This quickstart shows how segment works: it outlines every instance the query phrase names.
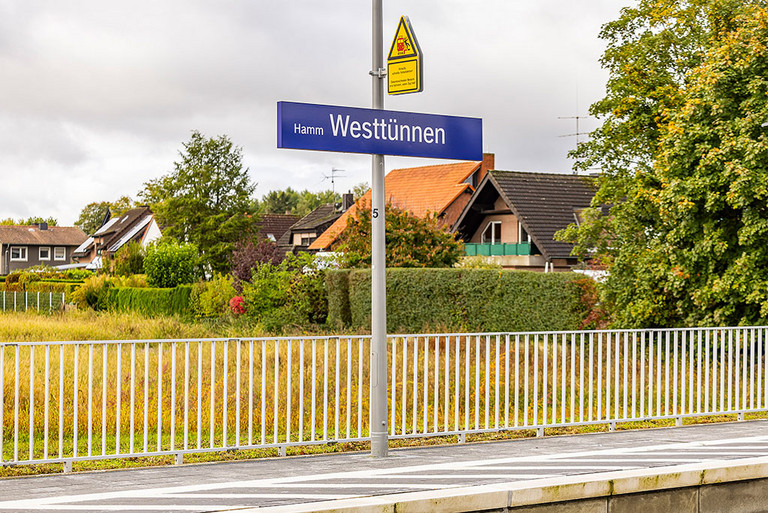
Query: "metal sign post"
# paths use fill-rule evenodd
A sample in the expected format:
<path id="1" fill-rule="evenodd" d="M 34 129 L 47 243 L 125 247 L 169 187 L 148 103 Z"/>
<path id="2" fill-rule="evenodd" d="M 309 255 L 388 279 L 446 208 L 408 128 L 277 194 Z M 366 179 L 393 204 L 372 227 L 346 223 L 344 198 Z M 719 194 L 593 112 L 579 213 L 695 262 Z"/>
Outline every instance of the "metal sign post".
<path id="1" fill-rule="evenodd" d="M 482 160 L 482 119 L 474 118 L 389 111 L 384 110 L 385 79 L 388 73 L 384 68 L 382 17 L 382 0 L 372 0 L 372 90 L 372 109 L 368 109 L 289 102 L 277 102 L 277 147 L 321 151 L 363 153 L 372 155 L 372 292 L 370 374 L 370 419 L 371 453 L 373 457 L 386 457 L 388 452 L 388 415 L 386 297 L 385 226 L 385 172 L 384 155 L 394 155 L 467 160 Z M 409 48 L 413 48 L 420 60 L 421 52 L 406 17 L 401 20 L 393 45 L 402 42 L 403 52 L 395 57 L 410 58 Z M 406 66 L 398 71 L 398 83 L 419 84 L 415 89 L 403 88 L 396 93 L 419 92 L 421 85 L 421 68 L 417 65 L 419 76 L 404 80 L 404 72 L 409 70 L 409 62 L 395 60 L 399 65 L 405 62 Z"/>
<path id="2" fill-rule="evenodd" d="M 371 207 L 372 235 L 372 305 L 371 326 L 372 330 L 370 364 L 370 416 L 371 456 L 376 457 L 386 457 L 388 453 L 387 412 L 387 352 L 386 307 L 385 218 L 385 189 L 384 182 L 385 170 L 384 155 L 374 154 L 372 158 L 372 203 Z M 384 79 L 386 75 L 383 64 L 382 0 L 372 0 L 372 108 L 377 109 L 384 109 Z"/>

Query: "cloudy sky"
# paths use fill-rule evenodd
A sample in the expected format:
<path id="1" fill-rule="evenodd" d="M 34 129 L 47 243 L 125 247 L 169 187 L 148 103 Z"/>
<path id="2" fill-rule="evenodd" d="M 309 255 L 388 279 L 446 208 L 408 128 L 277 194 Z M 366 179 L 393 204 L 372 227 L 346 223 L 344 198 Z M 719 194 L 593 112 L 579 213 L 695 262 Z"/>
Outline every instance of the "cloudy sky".
<path id="1" fill-rule="evenodd" d="M 209 136 L 226 134 L 242 149 L 258 198 L 276 188 L 327 190 L 332 167 L 345 170 L 336 180 L 337 191 L 371 180 L 369 156 L 276 149 L 276 102 L 281 100 L 362 107 L 371 105 L 371 2 L 364 0 L 109 0 L 0 0 L 0 217 L 54 216 L 63 225 L 71 225 L 87 203 L 137 195 L 145 182 L 168 173 L 193 129 Z M 495 153 L 497 169 L 569 172 L 572 165 L 566 154 L 574 145 L 575 121 L 557 118 L 587 114 L 588 105 L 603 95 L 606 75 L 597 62 L 605 46 L 597 37 L 601 24 L 614 19 L 631 0 L 384 0 L 384 46 L 388 48 L 401 15 L 408 15 L 424 54 L 424 93 L 384 98 L 387 109 L 483 118 L 484 151 Z M 387 169 L 436 163 L 421 159 L 388 157 Z M 596 121 L 580 120 L 581 132 L 596 127 Z"/>

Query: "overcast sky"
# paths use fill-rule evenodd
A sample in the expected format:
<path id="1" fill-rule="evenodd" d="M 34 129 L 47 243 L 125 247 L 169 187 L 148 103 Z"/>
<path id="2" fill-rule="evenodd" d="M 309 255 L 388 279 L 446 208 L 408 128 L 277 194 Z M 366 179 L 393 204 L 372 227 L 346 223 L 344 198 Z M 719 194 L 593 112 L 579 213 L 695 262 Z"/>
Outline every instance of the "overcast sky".
<path id="1" fill-rule="evenodd" d="M 361 107 L 371 107 L 371 2 L 364 0 L 131 0 L 0 0 L 0 217 L 55 216 L 61 225 L 72 225 L 86 203 L 136 196 L 145 182 L 168 173 L 193 129 L 209 136 L 226 134 L 244 151 L 244 163 L 257 187 L 256 196 L 288 187 L 318 191 L 331 188 L 326 177 L 334 167 L 345 170 L 336 180 L 337 192 L 370 180 L 370 156 L 276 149 L 276 102 L 281 100 Z M 484 151 L 496 154 L 496 169 L 570 173 L 572 162 L 565 156 L 574 144 L 575 121 L 557 118 L 587 114 L 588 105 L 602 96 L 607 75 L 597 62 L 605 46 L 597 36 L 602 24 L 615 18 L 631 0 L 384 0 L 384 45 L 388 49 L 401 15 L 408 15 L 424 55 L 424 93 L 385 97 L 386 109 L 483 118 Z M 422 159 L 387 157 L 387 169 L 438 163 Z M 581 132 L 596 127 L 595 119 L 580 121 Z"/>

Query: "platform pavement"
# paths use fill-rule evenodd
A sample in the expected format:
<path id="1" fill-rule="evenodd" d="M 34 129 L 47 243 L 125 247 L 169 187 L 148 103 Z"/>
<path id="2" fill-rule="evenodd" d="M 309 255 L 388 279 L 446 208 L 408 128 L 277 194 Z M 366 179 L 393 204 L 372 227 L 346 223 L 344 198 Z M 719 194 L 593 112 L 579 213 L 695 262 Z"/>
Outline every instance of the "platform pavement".
<path id="1" fill-rule="evenodd" d="M 765 461 L 768 469 L 768 421 L 748 421 L 682 427 L 512 440 L 508 441 L 424 447 L 392 450 L 386 459 L 373 459 L 366 452 L 202 464 L 15 478 L 0 480 L 0 511 L 228 511 L 254 507 L 256 511 L 310 511 L 344 507 L 391 504 L 405 497 L 448 496 L 482 490 L 490 491 L 555 482 L 565 483 L 596 482 L 607 475 L 647 475 L 650 470 L 717 468 Z"/>

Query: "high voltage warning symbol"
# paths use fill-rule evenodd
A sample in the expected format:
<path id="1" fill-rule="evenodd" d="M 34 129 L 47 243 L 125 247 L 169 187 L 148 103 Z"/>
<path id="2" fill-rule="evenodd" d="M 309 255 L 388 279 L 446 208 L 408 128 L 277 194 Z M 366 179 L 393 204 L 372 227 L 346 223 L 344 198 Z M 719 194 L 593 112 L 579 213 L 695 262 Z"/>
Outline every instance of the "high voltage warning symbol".
<path id="1" fill-rule="evenodd" d="M 408 17 L 401 16 L 387 59 L 387 75 L 388 95 L 422 92 L 423 88 L 423 64 L 422 53 Z"/>

